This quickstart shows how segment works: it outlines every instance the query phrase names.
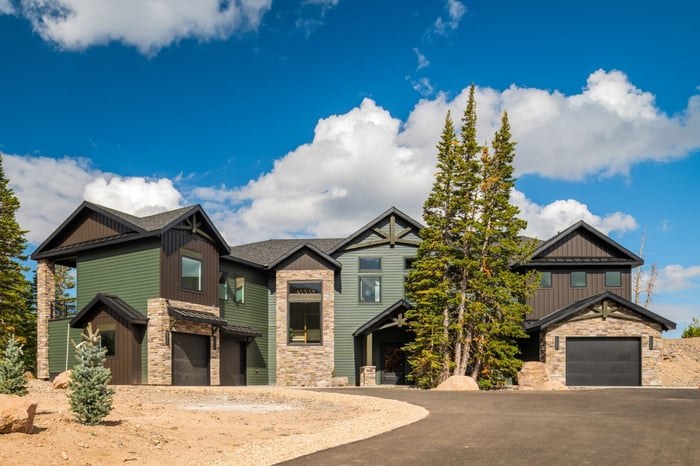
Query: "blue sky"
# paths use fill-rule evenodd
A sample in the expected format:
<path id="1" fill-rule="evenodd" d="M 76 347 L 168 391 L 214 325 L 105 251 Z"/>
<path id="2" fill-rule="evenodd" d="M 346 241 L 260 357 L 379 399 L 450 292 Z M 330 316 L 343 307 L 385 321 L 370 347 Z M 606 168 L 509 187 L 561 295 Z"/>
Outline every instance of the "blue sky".
<path id="1" fill-rule="evenodd" d="M 700 4 L 689 0 L 645 1 L 536 2 L 436 1 L 289 0 L 162 0 L 158 2 L 127 0 L 0 0 L 0 144 L 6 173 L 23 206 L 18 216 L 34 249 L 84 198 L 139 215 L 200 202 L 232 245 L 279 236 L 345 236 L 393 204 L 418 218 L 434 174 L 435 146 L 448 108 L 459 119 L 470 83 L 476 84 L 480 139 L 489 141 L 502 110 L 508 110 L 518 153 L 515 164 L 519 178 L 513 197 L 529 224 L 527 233 L 545 238 L 582 218 L 636 253 L 646 230 L 646 273 L 654 263 L 659 271 L 650 309 L 678 322 L 679 332 L 700 312 L 700 256 L 697 245 L 700 155 Z"/>

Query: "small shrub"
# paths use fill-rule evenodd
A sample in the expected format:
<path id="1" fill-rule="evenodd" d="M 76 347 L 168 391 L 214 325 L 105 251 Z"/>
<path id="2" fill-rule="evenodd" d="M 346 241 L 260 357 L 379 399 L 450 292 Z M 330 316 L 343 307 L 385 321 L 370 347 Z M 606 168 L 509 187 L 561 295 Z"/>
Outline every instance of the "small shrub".
<path id="1" fill-rule="evenodd" d="M 6 348 L 0 361 L 0 394 L 10 394 L 22 396 L 27 394 L 25 371 L 25 367 L 23 359 L 23 351 L 22 346 L 14 335 L 10 335 Z"/>
<path id="2" fill-rule="evenodd" d="M 687 338 L 700 337 L 700 321 L 697 317 L 693 317 L 691 322 L 688 326 L 682 333 L 681 338 Z"/>
<path id="3" fill-rule="evenodd" d="M 99 424 L 112 411 L 112 402 L 113 392 L 107 385 L 111 377 L 111 371 L 104 367 L 105 357 L 107 349 L 100 346 L 99 330 L 93 331 L 90 323 L 82 336 L 83 340 L 80 344 L 74 344 L 76 348 L 76 354 L 79 364 L 74 367 L 69 384 L 69 394 L 71 410 L 74 414 L 77 421 L 82 424 L 91 425 Z"/>

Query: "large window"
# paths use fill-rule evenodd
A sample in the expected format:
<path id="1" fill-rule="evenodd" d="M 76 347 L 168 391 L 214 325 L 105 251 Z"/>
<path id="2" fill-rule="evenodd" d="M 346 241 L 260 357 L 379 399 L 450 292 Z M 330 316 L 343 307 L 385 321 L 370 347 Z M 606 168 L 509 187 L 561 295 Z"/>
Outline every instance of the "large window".
<path id="1" fill-rule="evenodd" d="M 288 344 L 318 344 L 322 343 L 322 286 L 321 282 L 290 282 L 288 288 Z"/>
<path id="2" fill-rule="evenodd" d="M 605 271 L 605 287 L 622 287 L 622 279 L 620 271 Z"/>
<path id="3" fill-rule="evenodd" d="M 359 260 L 359 299 L 360 303 L 377 303 L 381 302 L 381 257 L 361 257 Z"/>
<path id="4" fill-rule="evenodd" d="M 586 275 L 586 271 L 575 271 L 570 274 L 570 280 L 571 287 L 587 287 Z"/>
<path id="5" fill-rule="evenodd" d="M 186 290 L 201 291 L 202 277 L 202 263 L 201 259 L 196 258 L 184 255 L 181 256 L 181 287 Z"/>

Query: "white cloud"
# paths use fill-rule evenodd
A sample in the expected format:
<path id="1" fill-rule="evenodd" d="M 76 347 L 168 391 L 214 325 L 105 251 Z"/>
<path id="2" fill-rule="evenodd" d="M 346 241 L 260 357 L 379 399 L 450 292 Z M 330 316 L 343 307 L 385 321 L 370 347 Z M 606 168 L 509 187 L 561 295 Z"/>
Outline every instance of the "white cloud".
<path id="1" fill-rule="evenodd" d="M 170 180 L 165 178 L 157 179 L 149 179 L 141 177 L 121 177 L 117 176 L 107 177 L 99 176 L 84 187 L 83 198 L 88 201 L 138 216 L 144 216 L 174 209 L 180 207 L 181 195 Z"/>
<path id="2" fill-rule="evenodd" d="M 461 20 L 467 9 L 465 5 L 457 0 L 447 0 L 446 7 L 448 14 L 448 18 L 439 17 L 435 20 L 432 31 L 437 34 L 442 35 L 447 35 L 452 30 L 457 29 Z"/>
<path id="3" fill-rule="evenodd" d="M 700 266 L 695 266 L 685 267 L 675 264 L 667 265 L 659 270 L 658 278 L 655 283 L 655 290 L 661 293 L 669 293 L 682 291 L 692 289 L 700 288 Z"/>
<path id="4" fill-rule="evenodd" d="M 410 82 L 413 89 L 417 92 L 423 97 L 428 97 L 434 95 L 435 90 L 429 79 L 424 77 L 416 80 L 412 79 L 409 75 L 405 78 Z"/>
<path id="5" fill-rule="evenodd" d="M 116 41 L 135 47 L 143 54 L 150 55 L 178 40 L 191 37 L 200 40 L 223 39 L 230 37 L 236 31 L 253 30 L 257 28 L 264 14 L 270 9 L 272 0 L 231 0 L 225 3 L 218 0 L 162 0 L 154 1 L 132 0 L 22 0 L 22 12 L 31 22 L 34 29 L 44 40 L 55 43 L 61 48 L 71 50 L 81 50 L 94 45 L 101 45 Z"/>
<path id="6" fill-rule="evenodd" d="M 418 62 L 417 66 L 417 70 L 420 70 L 430 65 L 430 61 L 426 58 L 424 54 L 422 54 L 418 48 L 414 48 L 413 50 L 417 57 Z"/>
<path id="7" fill-rule="evenodd" d="M 15 13 L 15 10 L 10 0 L 0 0 L 0 14 L 10 14 L 10 15 Z"/>

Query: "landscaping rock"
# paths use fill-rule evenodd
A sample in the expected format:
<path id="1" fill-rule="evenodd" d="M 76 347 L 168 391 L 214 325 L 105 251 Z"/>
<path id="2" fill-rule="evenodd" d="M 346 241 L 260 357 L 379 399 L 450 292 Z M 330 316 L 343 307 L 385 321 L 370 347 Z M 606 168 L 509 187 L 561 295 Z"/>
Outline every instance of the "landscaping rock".
<path id="1" fill-rule="evenodd" d="M 331 387 L 347 387 L 349 383 L 348 377 L 332 377 L 331 382 Z"/>
<path id="2" fill-rule="evenodd" d="M 455 391 L 478 391 L 479 387 L 474 379 L 468 376 L 451 376 L 446 380 L 436 387 L 434 390 Z"/>
<path id="3" fill-rule="evenodd" d="M 37 402 L 15 395 L 0 395 L 0 434 L 19 432 L 28 434 L 32 432 L 34 419 L 37 407 Z"/>
<path id="4" fill-rule="evenodd" d="M 66 389 L 70 380 L 72 374 L 72 370 L 68 370 L 61 373 L 54 379 L 53 384 L 53 389 Z"/>
<path id="5" fill-rule="evenodd" d="M 527 361 L 529 362 L 524 362 L 521 370 L 518 374 L 518 385 L 520 390 L 568 390 L 568 387 L 558 381 L 549 380 L 549 376 L 545 363 L 533 361 Z"/>

